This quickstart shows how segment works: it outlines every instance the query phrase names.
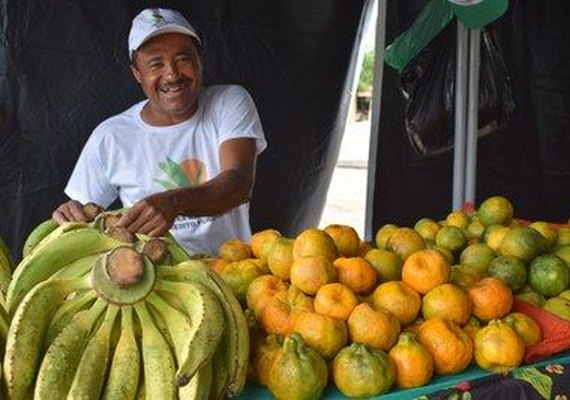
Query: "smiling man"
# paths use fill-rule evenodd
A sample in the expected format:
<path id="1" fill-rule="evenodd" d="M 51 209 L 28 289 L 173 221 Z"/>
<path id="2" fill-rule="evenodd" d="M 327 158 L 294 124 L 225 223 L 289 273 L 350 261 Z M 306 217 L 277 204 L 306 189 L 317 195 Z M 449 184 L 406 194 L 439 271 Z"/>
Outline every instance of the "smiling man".
<path id="1" fill-rule="evenodd" d="M 177 11 L 165 9 L 146 9 L 134 18 L 128 40 L 132 72 L 147 98 L 123 112 L 104 121 L 95 129 L 83 149 L 65 190 L 70 199 L 56 209 L 51 217 L 57 222 L 86 219 L 81 205 L 92 201 L 106 209 L 118 196 L 124 206 L 130 208 L 118 223 L 131 231 L 157 236 L 169 231 L 189 252 L 214 254 L 223 241 L 232 238 L 248 241 L 251 234 L 249 223 L 249 200 L 255 180 L 256 157 L 267 147 L 256 107 L 245 89 L 236 85 L 202 86 L 203 69 L 200 38 L 189 22 Z"/>

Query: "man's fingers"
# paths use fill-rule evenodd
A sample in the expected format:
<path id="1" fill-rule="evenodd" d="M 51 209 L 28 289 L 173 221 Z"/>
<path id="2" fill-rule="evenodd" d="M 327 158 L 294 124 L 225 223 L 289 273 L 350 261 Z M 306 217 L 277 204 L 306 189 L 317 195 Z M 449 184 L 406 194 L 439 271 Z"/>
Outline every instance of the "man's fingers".
<path id="1" fill-rule="evenodd" d="M 83 206 L 78 202 L 73 201 L 68 203 L 68 210 L 70 217 L 69 219 L 71 220 L 83 222 L 87 222 L 87 218 L 84 212 L 83 211 Z"/>
<path id="2" fill-rule="evenodd" d="M 132 229 L 131 225 L 136 222 L 137 219 L 141 213 L 145 209 L 139 205 L 141 204 L 137 203 L 126 212 L 122 216 L 118 222 L 118 225 L 135 232 L 137 231 Z"/>
<path id="3" fill-rule="evenodd" d="M 68 221 L 68 219 L 63 212 L 57 210 L 52 213 L 52 218 L 56 223 L 61 225 L 63 223 Z"/>

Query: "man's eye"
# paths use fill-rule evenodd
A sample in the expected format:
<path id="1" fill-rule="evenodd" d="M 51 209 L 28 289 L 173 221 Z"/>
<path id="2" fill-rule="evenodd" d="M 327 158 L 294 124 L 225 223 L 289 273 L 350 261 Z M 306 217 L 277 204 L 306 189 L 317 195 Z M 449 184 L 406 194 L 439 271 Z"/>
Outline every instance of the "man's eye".
<path id="1" fill-rule="evenodd" d="M 155 62 L 148 64 L 148 67 L 151 69 L 155 70 L 161 68 L 163 64 L 159 62 Z"/>

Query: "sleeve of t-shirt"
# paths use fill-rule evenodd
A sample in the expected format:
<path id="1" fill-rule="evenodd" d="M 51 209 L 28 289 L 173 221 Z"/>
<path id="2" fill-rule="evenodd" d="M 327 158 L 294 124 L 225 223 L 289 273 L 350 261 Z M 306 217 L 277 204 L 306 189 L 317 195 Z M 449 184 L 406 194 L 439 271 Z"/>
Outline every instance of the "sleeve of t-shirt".
<path id="1" fill-rule="evenodd" d="M 66 187 L 64 191 L 70 198 L 78 201 L 84 204 L 92 201 L 106 209 L 117 197 L 118 193 L 115 187 L 112 186 L 107 178 L 106 169 L 101 161 L 100 152 L 104 151 L 103 132 L 96 129 L 87 141 L 80 155 Z"/>
<path id="2" fill-rule="evenodd" d="M 222 99 L 219 103 L 219 108 L 217 112 L 220 119 L 219 144 L 227 140 L 237 138 L 252 138 L 256 140 L 256 151 L 258 155 L 267 147 L 267 143 L 263 131 L 259 116 L 253 100 L 249 94 L 243 87 L 236 85 L 231 85 L 225 91 Z"/>

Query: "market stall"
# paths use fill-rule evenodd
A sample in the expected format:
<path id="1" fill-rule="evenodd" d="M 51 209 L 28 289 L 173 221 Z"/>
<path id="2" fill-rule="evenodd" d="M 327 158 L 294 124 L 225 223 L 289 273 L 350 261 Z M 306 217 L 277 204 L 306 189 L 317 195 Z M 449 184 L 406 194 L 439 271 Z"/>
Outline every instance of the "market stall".
<path id="1" fill-rule="evenodd" d="M 89 221 L 56 225 L 49 218 L 82 145 L 99 120 L 121 109 L 142 96 L 130 77 L 124 47 L 127 22 L 144 5 L 138 2 L 51 3 L 47 9 L 36 2 L 18 0 L 3 3 L 1 62 L 3 67 L 0 119 L 3 203 L 6 213 L 0 231 L 9 246 L 0 245 L 0 337 L 4 352 L 2 388 L 10 398 L 98 397 L 191 398 L 337 398 L 371 396 L 386 398 L 565 398 L 569 393 L 570 229 L 563 200 L 566 194 L 566 88 L 563 83 L 564 39 L 557 30 L 570 28 L 563 20 L 565 5 L 512 1 L 504 16 L 492 23 L 497 35 L 484 31 L 472 34 L 457 27 L 447 0 L 379 2 L 379 58 L 385 46 L 409 28 L 428 3 L 442 8 L 446 20 L 424 45 L 438 45 L 407 76 L 427 70 L 458 81 L 437 96 L 431 85 L 424 92 L 438 111 L 444 100 L 437 140 L 428 143 L 429 129 L 411 134 L 409 99 L 401 95 L 403 77 L 380 62 L 376 85 L 366 232 L 363 238 L 345 224 L 316 229 L 344 128 L 362 34 L 370 20 L 373 1 L 338 2 L 168 2 L 195 16 L 206 43 L 206 83 L 231 82 L 246 86 L 256 101 L 271 148 L 260 158 L 258 183 L 252 201 L 254 235 L 249 242 L 228 240 L 213 254 L 189 254 L 167 233 L 155 239 L 117 226 L 122 210 L 89 210 Z M 477 170 L 463 159 L 453 162 L 451 149 L 461 153 L 452 133 L 457 126 L 476 140 L 484 117 L 477 112 L 483 102 L 472 89 L 488 75 L 476 75 L 478 43 L 486 51 L 501 43 L 504 59 L 481 57 L 481 67 L 503 60 L 508 74 L 501 76 L 499 125 L 478 140 Z M 469 35 L 474 62 L 468 71 L 433 68 L 433 54 L 446 55 L 459 44 L 458 65 L 464 64 L 465 37 Z M 462 182 L 458 200 L 452 194 L 454 163 L 477 184 L 477 194 Z M 471 76 L 470 101 L 464 101 L 459 83 Z M 451 103 L 470 111 L 463 116 L 453 115 Z M 449 92 L 459 95 L 459 103 L 449 102 Z M 514 99 L 516 112 L 508 107 Z"/>

